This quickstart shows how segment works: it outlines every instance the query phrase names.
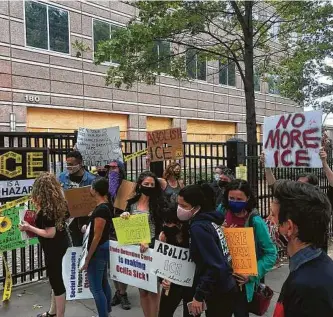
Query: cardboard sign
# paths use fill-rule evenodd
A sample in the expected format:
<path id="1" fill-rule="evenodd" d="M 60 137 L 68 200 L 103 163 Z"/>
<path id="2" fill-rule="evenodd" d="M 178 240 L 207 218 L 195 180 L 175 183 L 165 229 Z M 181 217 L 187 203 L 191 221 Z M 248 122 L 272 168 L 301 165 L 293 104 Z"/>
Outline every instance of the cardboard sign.
<path id="1" fill-rule="evenodd" d="M 183 152 L 183 148 L 181 128 L 174 128 L 170 129 L 153 131 L 151 132 L 147 132 L 148 154 L 149 152 L 151 162 L 155 162 L 169 160 L 175 160 L 182 159 L 184 155 Z"/>
<path id="2" fill-rule="evenodd" d="M 19 230 L 20 218 L 20 213 L 23 213 L 28 208 L 25 206 L 18 206 L 8 209 L 4 210 L 1 214 L 0 221 L 1 221 L 0 242 L 0 251 L 8 251 L 26 247 L 26 246 L 31 245 L 38 244 L 38 238 L 31 238 L 26 240 L 22 239 L 21 231 Z"/>
<path id="3" fill-rule="evenodd" d="M 241 179 L 247 181 L 247 166 L 246 166 L 241 165 L 236 167 L 236 177 L 237 179 Z"/>
<path id="4" fill-rule="evenodd" d="M 264 120 L 264 136 L 263 141 L 265 156 L 265 167 L 293 167 L 322 168 L 322 162 L 319 156 L 319 151 L 321 146 L 322 128 L 322 111 L 310 111 L 302 113 L 286 114 L 277 116 L 267 117 Z"/>
<path id="5" fill-rule="evenodd" d="M 140 246 L 120 246 L 116 241 L 110 241 L 110 271 L 111 279 L 116 281 L 146 290 L 157 294 L 157 276 L 151 274 L 151 267 L 153 254 L 153 250 L 149 249 L 144 253 L 140 253 Z"/>
<path id="6" fill-rule="evenodd" d="M 223 230 L 227 241 L 228 247 L 230 251 L 232 259 L 232 266 L 235 273 L 255 276 L 258 275 L 258 271 L 256 255 L 253 228 L 224 228 Z"/>
<path id="7" fill-rule="evenodd" d="M 41 173 L 49 170 L 48 159 L 48 149 L 42 148 L 0 148 L 0 199 L 12 197 L 18 197 L 26 195 L 30 193 L 34 179 L 40 175 Z"/>
<path id="8" fill-rule="evenodd" d="M 129 219 L 115 218 L 112 219 L 115 229 L 119 245 L 128 245 L 144 243 L 151 243 L 150 227 L 149 229 L 148 216 L 149 216 L 146 212 L 141 214 L 131 215 Z"/>
<path id="9" fill-rule="evenodd" d="M 90 236 L 91 221 L 88 226 L 87 225 L 86 230 L 83 237 L 82 252 L 82 253 L 79 259 L 79 269 L 81 270 L 84 266 L 88 253 L 89 249 L 88 251 L 89 234 Z"/>
<path id="10" fill-rule="evenodd" d="M 85 186 L 83 187 L 70 189 L 64 191 L 65 197 L 67 201 L 70 215 L 72 217 L 80 217 L 89 215 L 90 212 L 94 210 L 96 206 L 96 202 L 93 196 L 91 195 L 90 190 L 90 186 Z"/>
<path id="11" fill-rule="evenodd" d="M 88 272 L 84 271 L 80 272 L 79 267 L 79 259 L 82 253 L 82 247 L 69 247 L 63 259 L 62 265 L 63 269 L 62 271 L 64 284 L 66 289 L 66 300 L 74 300 L 89 299 L 93 298 L 89 288 L 89 283 L 87 273 Z"/>
<path id="12" fill-rule="evenodd" d="M 160 241 L 155 242 L 153 257 L 152 268 L 152 273 L 159 277 L 160 277 L 169 281 L 172 283 L 184 286 L 191 287 L 193 283 L 195 271 L 195 265 L 190 257 L 190 253 L 189 249 L 179 247 L 167 244 Z"/>
<path id="13" fill-rule="evenodd" d="M 107 164 L 111 161 L 116 159 L 122 161 L 123 161 L 122 149 L 121 148 L 120 131 L 119 127 L 110 127 L 112 128 L 96 129 L 79 128 L 78 133 L 77 144 L 77 148 L 81 153 L 83 157 L 85 165 L 90 166 L 103 166 Z"/>
<path id="14" fill-rule="evenodd" d="M 121 210 L 125 211 L 126 207 L 127 207 L 127 203 L 130 198 L 133 197 L 134 191 L 135 191 L 136 183 L 131 182 L 126 180 L 122 180 L 121 184 L 118 190 L 116 198 L 114 203 L 114 207 Z"/>

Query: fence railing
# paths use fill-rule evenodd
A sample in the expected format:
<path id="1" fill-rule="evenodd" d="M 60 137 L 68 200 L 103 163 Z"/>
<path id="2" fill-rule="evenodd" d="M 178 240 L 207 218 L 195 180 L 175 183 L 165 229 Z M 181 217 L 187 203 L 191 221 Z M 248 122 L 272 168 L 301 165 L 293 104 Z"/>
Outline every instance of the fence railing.
<path id="1" fill-rule="evenodd" d="M 54 173 L 58 173 L 63 170 L 65 162 L 66 153 L 72 150 L 76 141 L 76 133 L 70 133 L 9 132 L 0 132 L 0 147 L 45 147 L 49 148 L 49 154 L 50 168 Z M 193 184 L 200 180 L 211 181 L 213 177 L 214 170 L 217 165 L 227 165 L 227 143 L 184 142 L 184 158 L 181 162 L 183 173 L 183 178 L 186 184 Z M 38 245 L 3 253 L 10 264 L 14 284 L 19 284 L 39 279 L 45 275 L 45 271 L 41 249 Z M 259 210 L 263 218 L 269 214 L 271 193 L 266 181 L 264 168 L 258 162 L 258 157 L 246 157 L 247 164 L 256 164 L 258 181 L 256 192 Z M 295 179 L 297 174 L 301 172 L 310 172 L 316 174 L 319 179 L 319 187 L 325 191 L 328 189 L 328 183 L 321 169 L 305 169 L 286 168 L 273 170 L 277 179 Z M 146 169 L 146 164 L 145 157 L 141 156 L 127 162 L 126 165 L 127 176 L 129 180 L 135 181 L 141 172 Z M 146 141 L 123 140 L 122 144 L 124 156 L 146 148 Z M 0 262 L 0 283 L 4 281 L 5 272 Z M 256 146 L 260 154 L 262 145 L 258 144 Z M 330 236 L 333 232 L 332 225 L 330 225 Z"/>

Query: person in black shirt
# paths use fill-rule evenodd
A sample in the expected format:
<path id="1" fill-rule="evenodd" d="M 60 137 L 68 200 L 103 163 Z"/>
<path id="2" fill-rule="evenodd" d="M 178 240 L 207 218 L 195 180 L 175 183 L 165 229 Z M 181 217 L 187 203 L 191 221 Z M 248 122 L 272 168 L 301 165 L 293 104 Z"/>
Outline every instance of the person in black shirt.
<path id="1" fill-rule="evenodd" d="M 90 290 L 94 297 L 98 312 L 99 317 L 107 317 L 111 311 L 111 289 L 108 280 L 107 268 L 109 259 L 109 236 L 112 218 L 108 198 L 108 182 L 105 178 L 101 178 L 94 181 L 91 188 L 91 194 L 95 197 L 97 205 L 90 217 L 88 223 L 88 227 L 90 227 L 88 242 L 88 253 L 82 270 L 87 270 Z"/>
<path id="2" fill-rule="evenodd" d="M 36 227 L 31 225 L 26 222 L 22 222 L 19 226 L 21 231 L 29 231 L 37 235 L 44 253 L 47 273 L 52 289 L 52 298 L 50 310 L 37 316 L 41 317 L 48 317 L 52 316 L 63 317 L 65 310 L 65 295 L 66 291 L 63 280 L 62 273 L 62 260 L 68 247 L 68 241 L 67 232 L 65 226 L 65 218 L 67 210 L 67 204 L 63 195 L 61 186 L 53 174 L 47 173 L 43 173 L 35 180 L 31 196 L 36 209 L 37 215 L 35 223 Z"/>

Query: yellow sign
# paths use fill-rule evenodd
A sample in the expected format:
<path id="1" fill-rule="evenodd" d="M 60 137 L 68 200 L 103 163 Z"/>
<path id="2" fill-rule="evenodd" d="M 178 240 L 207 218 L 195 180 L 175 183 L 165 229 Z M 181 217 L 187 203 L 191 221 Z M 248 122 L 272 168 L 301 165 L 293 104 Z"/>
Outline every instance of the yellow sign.
<path id="1" fill-rule="evenodd" d="M 7 153 L 0 155 L 0 174 L 1 174 L 9 178 L 12 178 L 22 175 L 22 167 L 20 166 L 18 166 L 14 169 L 16 170 L 11 171 L 7 169 L 7 160 L 9 159 L 13 159 L 17 165 L 22 163 L 22 155 L 19 154 L 11 151 L 7 152 Z"/>
<path id="2" fill-rule="evenodd" d="M 13 285 L 12 278 L 11 273 L 10 273 L 7 261 L 6 260 L 2 253 L 0 253 L 0 256 L 2 256 L 2 258 L 4 265 L 6 277 L 5 278 L 5 282 L 3 296 L 3 302 L 5 301 L 9 301 L 11 296 L 12 288 L 12 283 Z"/>
<path id="3" fill-rule="evenodd" d="M 12 223 L 10 219 L 11 218 L 5 217 L 0 217 L 0 233 L 3 233 L 11 229 L 12 225 Z"/>
<path id="4" fill-rule="evenodd" d="M 255 244 L 253 228 L 223 228 L 224 232 L 230 252 L 232 259 L 232 265 L 234 273 L 241 274 L 256 276 L 258 275 L 257 259 L 256 258 Z"/>
<path id="5" fill-rule="evenodd" d="M 141 214 L 131 215 L 128 219 L 116 218 L 113 219 L 114 226 L 116 231 L 117 238 L 119 245 L 128 245 L 144 243 L 150 243 L 151 239 L 150 230 L 148 220 L 148 213 L 143 213 Z"/>
<path id="6" fill-rule="evenodd" d="M 126 156 L 124 156 L 124 161 L 126 162 L 142 155 L 146 154 L 148 151 L 147 149 L 143 149 L 143 150 L 138 151 L 134 153 L 130 154 Z"/>
<path id="7" fill-rule="evenodd" d="M 10 202 L 8 202 L 2 206 L 0 206 L 0 214 L 5 210 L 9 209 L 21 204 L 29 201 L 30 199 L 30 194 L 29 196 L 25 196 Z"/>

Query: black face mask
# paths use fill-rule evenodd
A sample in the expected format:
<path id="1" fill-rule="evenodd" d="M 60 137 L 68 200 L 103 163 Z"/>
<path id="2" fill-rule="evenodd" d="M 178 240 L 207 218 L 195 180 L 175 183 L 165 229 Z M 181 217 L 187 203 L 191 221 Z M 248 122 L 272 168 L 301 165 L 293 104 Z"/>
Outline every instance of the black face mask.
<path id="1" fill-rule="evenodd" d="M 140 192 L 146 196 L 150 197 L 154 196 L 156 191 L 154 187 L 150 187 L 142 186 L 140 188 Z"/>
<path id="2" fill-rule="evenodd" d="M 228 182 L 226 181 L 221 181 L 221 179 L 218 183 L 219 187 L 222 187 L 223 188 L 227 186 L 228 184 Z"/>
<path id="3" fill-rule="evenodd" d="M 173 237 L 179 233 L 180 231 L 180 229 L 176 226 L 169 227 L 169 226 L 164 225 L 162 230 L 165 234 L 167 238 L 167 239 Z"/>
<path id="4" fill-rule="evenodd" d="M 108 172 L 104 170 L 100 170 L 97 172 L 99 176 L 104 177 L 106 177 L 107 173 Z"/>

